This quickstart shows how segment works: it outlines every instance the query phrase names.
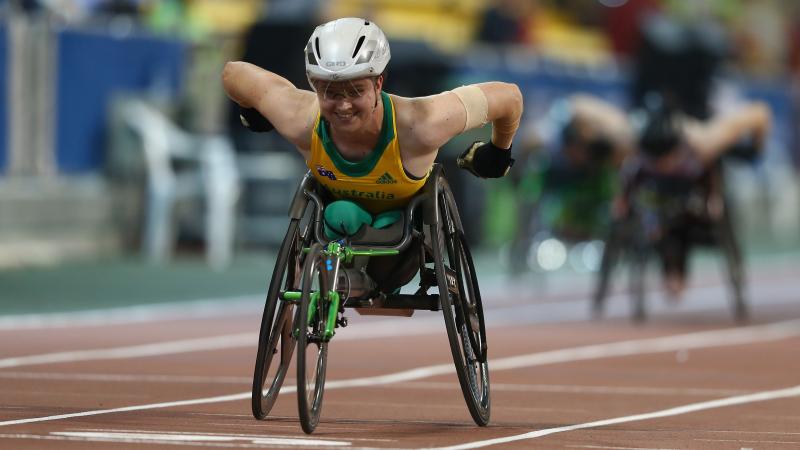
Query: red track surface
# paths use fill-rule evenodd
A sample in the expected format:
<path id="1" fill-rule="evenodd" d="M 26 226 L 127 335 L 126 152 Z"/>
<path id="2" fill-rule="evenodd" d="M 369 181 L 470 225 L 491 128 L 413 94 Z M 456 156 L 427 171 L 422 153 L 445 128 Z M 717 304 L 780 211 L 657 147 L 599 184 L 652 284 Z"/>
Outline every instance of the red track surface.
<path id="1" fill-rule="evenodd" d="M 438 313 L 419 313 L 411 318 L 369 318 L 350 313 L 350 327 L 340 330 L 331 346 L 322 422 L 311 437 L 301 433 L 294 392 L 282 394 L 268 421 L 256 421 L 250 414 L 249 394 L 260 315 L 257 305 L 250 315 L 105 326 L 1 330 L 0 389 L 0 449 L 163 449 L 187 446 L 222 448 L 412 448 L 459 446 L 478 449 L 490 439 L 516 437 L 496 443 L 488 448 L 602 449 L 799 449 L 800 439 L 800 321 L 787 322 L 800 317 L 800 298 L 793 274 L 754 281 L 753 321 L 737 328 L 730 320 L 720 288 L 697 288 L 676 311 L 658 310 L 646 325 L 632 325 L 624 317 L 586 322 L 586 293 L 541 296 L 536 304 L 529 294 L 513 299 L 510 290 L 486 292 L 493 416 L 489 427 L 479 428 L 471 421 L 454 373 L 380 385 L 376 377 L 451 362 L 444 327 Z M 73 353 L 60 356 L 62 362 L 9 358 L 92 349 L 108 349 L 154 343 L 155 355 Z M 207 349 L 209 342 L 200 342 L 194 351 L 186 351 L 185 343 L 165 354 L 165 342 L 245 333 L 226 340 L 226 348 Z M 242 394 L 228 401 L 200 400 L 196 403 L 153 408 L 157 404 L 230 395 Z M 373 386 L 336 388 L 337 381 L 365 377 Z M 141 405 L 141 410 L 110 412 L 106 410 Z M 522 437 L 528 433 L 555 428 L 551 434 Z M 696 311 L 680 309 L 694 302 L 701 305 Z M 660 411 L 663 417 L 633 416 Z M 760 399 L 751 395 L 780 389 Z M 651 339 L 688 334 L 682 339 Z M 587 424 L 608 419 L 620 419 L 610 423 Z M 285 385 L 294 385 L 292 371 Z M 719 405 L 707 402 L 728 398 Z M 507 359 L 528 354 L 528 359 Z"/>

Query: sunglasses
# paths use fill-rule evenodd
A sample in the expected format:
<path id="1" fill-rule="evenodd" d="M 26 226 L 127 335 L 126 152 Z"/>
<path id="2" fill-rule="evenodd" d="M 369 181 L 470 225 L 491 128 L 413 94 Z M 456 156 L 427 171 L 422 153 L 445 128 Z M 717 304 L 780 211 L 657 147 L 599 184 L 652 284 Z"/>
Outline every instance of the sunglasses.
<path id="1" fill-rule="evenodd" d="M 334 82 L 323 80 L 311 80 L 311 85 L 315 92 L 325 100 L 356 100 L 364 96 L 370 89 L 373 85 L 367 82 L 359 80 L 354 82 L 350 80 L 344 81 Z"/>

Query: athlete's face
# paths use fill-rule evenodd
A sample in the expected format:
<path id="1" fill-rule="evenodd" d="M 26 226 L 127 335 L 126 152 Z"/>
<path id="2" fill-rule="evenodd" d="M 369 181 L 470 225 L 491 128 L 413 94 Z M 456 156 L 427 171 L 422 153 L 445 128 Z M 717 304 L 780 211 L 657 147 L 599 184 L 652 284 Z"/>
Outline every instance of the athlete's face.
<path id="1" fill-rule="evenodd" d="M 379 100 L 378 96 L 382 83 L 382 77 L 376 78 L 367 78 L 334 82 L 322 81 L 311 81 L 318 97 L 322 116 L 334 127 L 346 131 L 355 131 L 367 124 Z"/>

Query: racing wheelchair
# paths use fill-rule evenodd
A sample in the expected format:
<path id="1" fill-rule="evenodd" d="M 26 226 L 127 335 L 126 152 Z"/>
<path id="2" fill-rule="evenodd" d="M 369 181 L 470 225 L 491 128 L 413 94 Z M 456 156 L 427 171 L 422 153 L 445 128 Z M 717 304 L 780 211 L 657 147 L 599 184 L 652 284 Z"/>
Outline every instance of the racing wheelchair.
<path id="1" fill-rule="evenodd" d="M 568 167 L 563 164 L 550 164 L 540 168 L 530 175 L 537 180 L 529 184 L 527 195 L 534 192 L 535 200 L 519 201 L 519 225 L 510 249 L 512 274 L 516 275 L 527 267 L 538 273 L 557 269 L 568 262 L 578 271 L 597 271 L 599 258 L 586 257 L 596 252 L 608 224 L 610 205 L 616 180 L 613 169 L 604 165 L 599 168 Z M 553 257 L 563 252 L 563 258 Z"/>
<path id="2" fill-rule="evenodd" d="M 675 252 L 683 251 L 684 265 L 693 246 L 717 248 L 721 253 L 725 263 L 734 319 L 741 322 L 748 318 L 748 308 L 743 294 L 744 274 L 741 250 L 733 226 L 729 202 L 725 193 L 722 162 L 718 162 L 697 177 L 654 174 L 640 168 L 634 176 L 624 195 L 629 206 L 627 216 L 613 221 L 606 239 L 592 305 L 594 317 L 600 317 L 603 312 L 613 270 L 620 260 L 625 256 L 629 265 L 629 286 L 632 303 L 632 321 L 643 321 L 646 317 L 646 270 L 648 263 L 656 255 L 660 256 L 663 264 L 670 264 L 670 258 L 675 257 Z"/>
<path id="3" fill-rule="evenodd" d="M 486 334 L 480 293 L 474 266 L 453 195 L 439 164 L 435 164 L 425 185 L 409 202 L 400 221 L 383 230 L 364 226 L 355 235 L 336 240 L 327 239 L 323 230 L 323 211 L 327 194 L 309 172 L 305 175 L 290 206 L 288 229 L 278 254 L 268 290 L 261 325 L 252 392 L 252 413 L 258 420 L 265 420 L 274 405 L 296 352 L 296 365 L 298 410 L 302 429 L 310 435 L 319 423 L 324 393 L 328 348 L 338 328 L 347 326 L 346 309 L 409 315 L 415 310 L 442 311 L 457 376 L 468 408 L 475 423 L 481 426 L 488 425 L 490 413 L 490 397 Z M 416 259 L 417 265 L 406 282 L 418 274 L 419 287 L 414 294 L 400 294 L 399 289 L 377 285 L 367 274 L 370 261 L 398 255 Z"/>

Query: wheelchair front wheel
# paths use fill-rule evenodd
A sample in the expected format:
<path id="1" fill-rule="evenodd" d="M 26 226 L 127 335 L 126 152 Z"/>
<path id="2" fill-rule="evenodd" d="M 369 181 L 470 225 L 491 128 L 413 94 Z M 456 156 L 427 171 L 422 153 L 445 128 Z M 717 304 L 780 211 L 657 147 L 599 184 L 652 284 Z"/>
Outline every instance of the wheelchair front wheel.
<path id="1" fill-rule="evenodd" d="M 472 258 L 466 243 L 453 196 L 445 180 L 441 179 L 442 186 L 438 194 L 439 222 L 431 226 L 431 233 L 435 270 L 439 292 L 439 298 L 445 321 L 449 341 L 457 374 L 467 406 L 475 423 L 482 427 L 488 424 L 490 415 L 490 394 L 485 324 L 479 288 Z"/>
<path id="2" fill-rule="evenodd" d="M 306 257 L 303 270 L 301 299 L 295 315 L 293 330 L 297 340 L 297 385 L 298 409 L 302 428 L 307 435 L 314 431 L 319 422 L 322 407 L 327 361 L 328 342 L 324 337 L 328 303 L 323 298 L 327 293 L 330 285 L 327 281 L 327 271 L 325 267 L 325 257 L 320 244 L 315 243 Z"/>

